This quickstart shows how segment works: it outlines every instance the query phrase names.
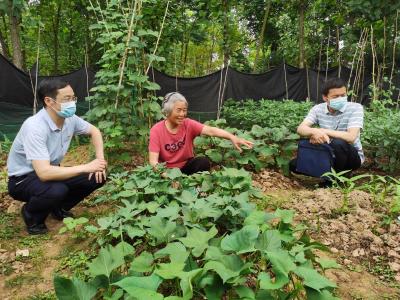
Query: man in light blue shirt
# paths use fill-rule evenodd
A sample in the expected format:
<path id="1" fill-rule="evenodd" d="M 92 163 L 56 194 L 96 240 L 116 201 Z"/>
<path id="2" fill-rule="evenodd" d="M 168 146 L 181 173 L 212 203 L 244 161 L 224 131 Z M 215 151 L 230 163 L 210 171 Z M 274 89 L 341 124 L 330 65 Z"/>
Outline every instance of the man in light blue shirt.
<path id="1" fill-rule="evenodd" d="M 333 167 L 336 172 L 347 170 L 354 170 L 360 167 L 364 160 L 364 155 L 360 139 L 360 131 L 363 127 L 363 115 L 364 117 L 363 105 L 347 101 L 347 91 L 345 82 L 339 78 L 331 78 L 323 84 L 322 92 L 324 103 L 316 105 L 312 108 L 304 120 L 299 126 L 296 132 L 301 136 L 309 138 L 310 143 L 316 145 L 327 143 L 334 151 Z M 290 161 L 290 171 L 297 172 L 297 159 Z M 320 127 L 312 127 L 317 124 Z"/>
<path id="2" fill-rule="evenodd" d="M 25 120 L 11 147 L 7 162 L 9 180 L 8 185 L 9 194 L 15 199 L 25 202 L 21 212 L 29 234 L 42 234 L 48 231 L 44 222 L 47 216 L 51 213 L 54 218 L 61 220 L 65 217 L 72 217 L 71 209 L 82 200 L 96 189 L 103 185 L 106 179 L 106 167 L 107 163 L 104 158 L 103 143 L 100 131 L 88 122 L 75 115 L 76 107 L 76 98 L 73 90 L 68 83 L 55 79 L 44 79 L 38 87 L 38 96 L 44 107 L 35 115 Z M 69 147 L 72 137 L 81 134 L 90 135 L 95 149 L 96 159 L 88 163 L 71 167 L 61 167 L 60 164 Z"/>

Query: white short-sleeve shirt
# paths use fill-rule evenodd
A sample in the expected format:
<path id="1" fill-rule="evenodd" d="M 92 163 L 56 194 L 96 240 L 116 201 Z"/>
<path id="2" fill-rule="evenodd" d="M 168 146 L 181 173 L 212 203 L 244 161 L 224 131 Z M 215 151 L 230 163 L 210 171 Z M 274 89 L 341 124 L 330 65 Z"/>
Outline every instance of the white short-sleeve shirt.
<path id="1" fill-rule="evenodd" d="M 363 107 L 360 103 L 347 102 L 341 109 L 332 114 L 328 109 L 327 103 L 322 103 L 314 106 L 309 112 L 305 119 L 313 124 L 315 124 L 322 128 L 340 131 L 346 131 L 350 128 L 363 128 L 363 122 L 364 112 Z M 353 145 L 357 150 L 362 163 L 365 159 L 360 138 L 360 133 L 359 133 Z"/>
<path id="2" fill-rule="evenodd" d="M 59 165 L 68 150 L 73 136 L 83 134 L 89 134 L 90 130 L 90 123 L 75 115 L 65 119 L 62 129 L 58 128 L 51 118 L 46 109 L 42 108 L 36 115 L 32 116 L 25 120 L 16 137 L 12 145 L 7 162 L 8 176 L 21 176 L 33 171 L 32 160 L 48 160 L 51 165 Z"/>

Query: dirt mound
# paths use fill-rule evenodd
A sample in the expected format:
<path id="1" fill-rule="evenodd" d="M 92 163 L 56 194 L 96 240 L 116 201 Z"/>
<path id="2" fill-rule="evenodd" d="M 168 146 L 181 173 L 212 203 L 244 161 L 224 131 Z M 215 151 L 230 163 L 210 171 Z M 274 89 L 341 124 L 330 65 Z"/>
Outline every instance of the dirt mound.
<path id="1" fill-rule="evenodd" d="M 253 174 L 253 182 L 254 186 L 260 188 L 264 193 L 286 190 L 296 190 L 301 188 L 301 185 L 296 181 L 292 180 L 278 172 L 273 170 L 264 170 L 259 173 Z"/>
<path id="2" fill-rule="evenodd" d="M 393 222 L 388 226 L 382 226 L 380 213 L 372 206 L 372 198 L 368 193 L 360 191 L 354 191 L 349 194 L 349 210 L 346 214 L 342 209 L 343 201 L 343 196 L 340 191 L 332 189 L 318 189 L 314 191 L 306 190 L 299 191 L 294 193 L 289 202 L 284 203 L 284 207 L 294 209 L 297 211 L 296 217 L 298 221 L 306 222 L 310 227 L 313 238 L 320 241 L 331 248 L 332 252 L 336 253 L 340 256 L 344 256 L 348 259 L 343 260 L 343 264 L 359 263 L 368 261 L 378 263 L 384 261 L 389 266 L 397 281 L 400 281 L 400 224 L 397 222 Z"/>

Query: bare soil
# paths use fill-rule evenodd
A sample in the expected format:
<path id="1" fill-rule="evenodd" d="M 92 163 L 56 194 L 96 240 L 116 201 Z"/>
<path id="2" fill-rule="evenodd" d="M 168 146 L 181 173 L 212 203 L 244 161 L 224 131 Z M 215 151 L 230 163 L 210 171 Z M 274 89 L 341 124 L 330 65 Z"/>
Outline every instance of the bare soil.
<path id="1" fill-rule="evenodd" d="M 276 171 L 266 170 L 254 176 L 254 184 L 262 189 L 264 193 L 271 196 L 275 206 L 295 210 L 296 214 L 295 221 L 307 224 L 312 238 L 324 244 L 330 248 L 329 256 L 335 258 L 342 266 L 342 270 L 331 270 L 326 273 L 338 286 L 338 295 L 343 299 L 400 299 L 400 224 L 395 221 L 388 226 L 382 226 L 382 208 L 375 205 L 372 196 L 365 192 L 356 190 L 349 193 L 349 211 L 345 213 L 340 213 L 343 202 L 343 196 L 340 191 L 333 189 L 306 189 L 298 181 L 285 177 Z"/>

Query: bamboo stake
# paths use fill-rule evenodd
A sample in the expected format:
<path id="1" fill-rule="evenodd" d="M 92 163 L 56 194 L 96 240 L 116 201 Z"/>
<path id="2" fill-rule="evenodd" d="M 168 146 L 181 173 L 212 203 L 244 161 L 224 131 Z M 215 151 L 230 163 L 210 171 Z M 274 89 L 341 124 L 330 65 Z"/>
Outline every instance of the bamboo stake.
<path id="1" fill-rule="evenodd" d="M 37 108 L 37 92 L 38 78 L 39 64 L 40 46 L 40 23 L 38 26 L 38 43 L 36 59 L 35 81 L 34 94 L 34 101 L 33 114 L 36 114 Z"/>
<path id="2" fill-rule="evenodd" d="M 330 38 L 330 25 L 328 28 L 328 41 L 326 51 L 326 65 L 325 76 L 325 80 L 327 80 L 327 77 L 329 65 L 329 54 Z"/>
<path id="3" fill-rule="evenodd" d="M 97 0 L 97 4 L 99 8 L 100 14 L 101 15 L 104 26 L 108 34 L 110 34 L 110 32 L 108 28 L 107 24 L 100 5 L 98 1 L 99 0 Z M 89 1 L 89 2 L 95 14 L 97 20 L 100 24 L 100 21 L 97 15 L 96 10 L 93 5 L 92 1 L 90 0 Z"/>
<path id="4" fill-rule="evenodd" d="M 393 42 L 392 59 L 392 66 L 390 76 L 390 81 L 389 79 L 390 84 L 390 88 L 388 89 L 391 89 L 393 76 L 394 69 L 395 65 L 395 61 L 396 45 L 398 34 L 398 24 L 399 10 L 397 10 L 395 22 L 395 32 Z"/>
<path id="5" fill-rule="evenodd" d="M 347 89 L 351 88 L 350 87 L 350 80 L 351 80 L 354 67 L 355 59 L 358 52 L 359 47 L 361 47 L 361 44 L 363 40 L 364 36 L 366 33 L 366 28 L 364 28 L 361 33 L 359 41 L 357 44 L 357 46 L 354 54 L 353 57 L 351 65 L 351 69 L 349 79 L 347 85 Z"/>
<path id="6" fill-rule="evenodd" d="M 287 79 L 286 68 L 286 64 L 285 62 L 283 63 L 284 69 L 285 80 L 286 94 L 286 99 L 289 99 L 288 94 L 288 86 Z"/>
<path id="7" fill-rule="evenodd" d="M 156 43 L 156 45 L 152 54 L 153 55 L 155 55 L 156 51 L 157 51 L 159 42 L 160 40 L 164 25 L 168 10 L 170 1 L 168 1 L 166 7 L 162 22 L 158 37 Z M 146 73 L 144 74 L 147 74 L 150 67 L 152 63 L 153 62 L 149 62 L 149 64 L 146 70 Z"/>
<path id="8" fill-rule="evenodd" d="M 127 58 L 129 49 L 129 45 L 133 30 L 134 20 L 135 15 L 137 7 L 137 1 L 141 1 L 139 0 L 135 0 L 134 10 L 133 8 L 132 13 L 132 14 L 130 22 L 130 25 L 128 29 L 128 34 L 126 42 L 125 47 L 124 55 L 123 55 L 120 67 L 120 73 L 118 85 L 117 89 L 117 93 L 115 101 L 115 108 L 117 108 L 118 107 L 119 93 L 122 83 L 123 75 Z"/>
<path id="9" fill-rule="evenodd" d="M 371 33 L 370 37 L 371 47 L 373 63 L 372 75 L 373 83 L 373 97 L 372 101 L 375 101 L 376 99 L 376 86 L 375 69 L 375 55 L 373 39 L 373 28 L 371 24 Z"/>
<path id="10" fill-rule="evenodd" d="M 228 63 L 226 69 L 225 75 L 224 82 L 222 90 L 220 100 L 219 98 L 218 106 L 217 119 L 219 119 L 222 108 L 224 93 L 226 86 L 226 82 L 229 68 L 230 64 L 230 60 L 228 60 Z"/>

